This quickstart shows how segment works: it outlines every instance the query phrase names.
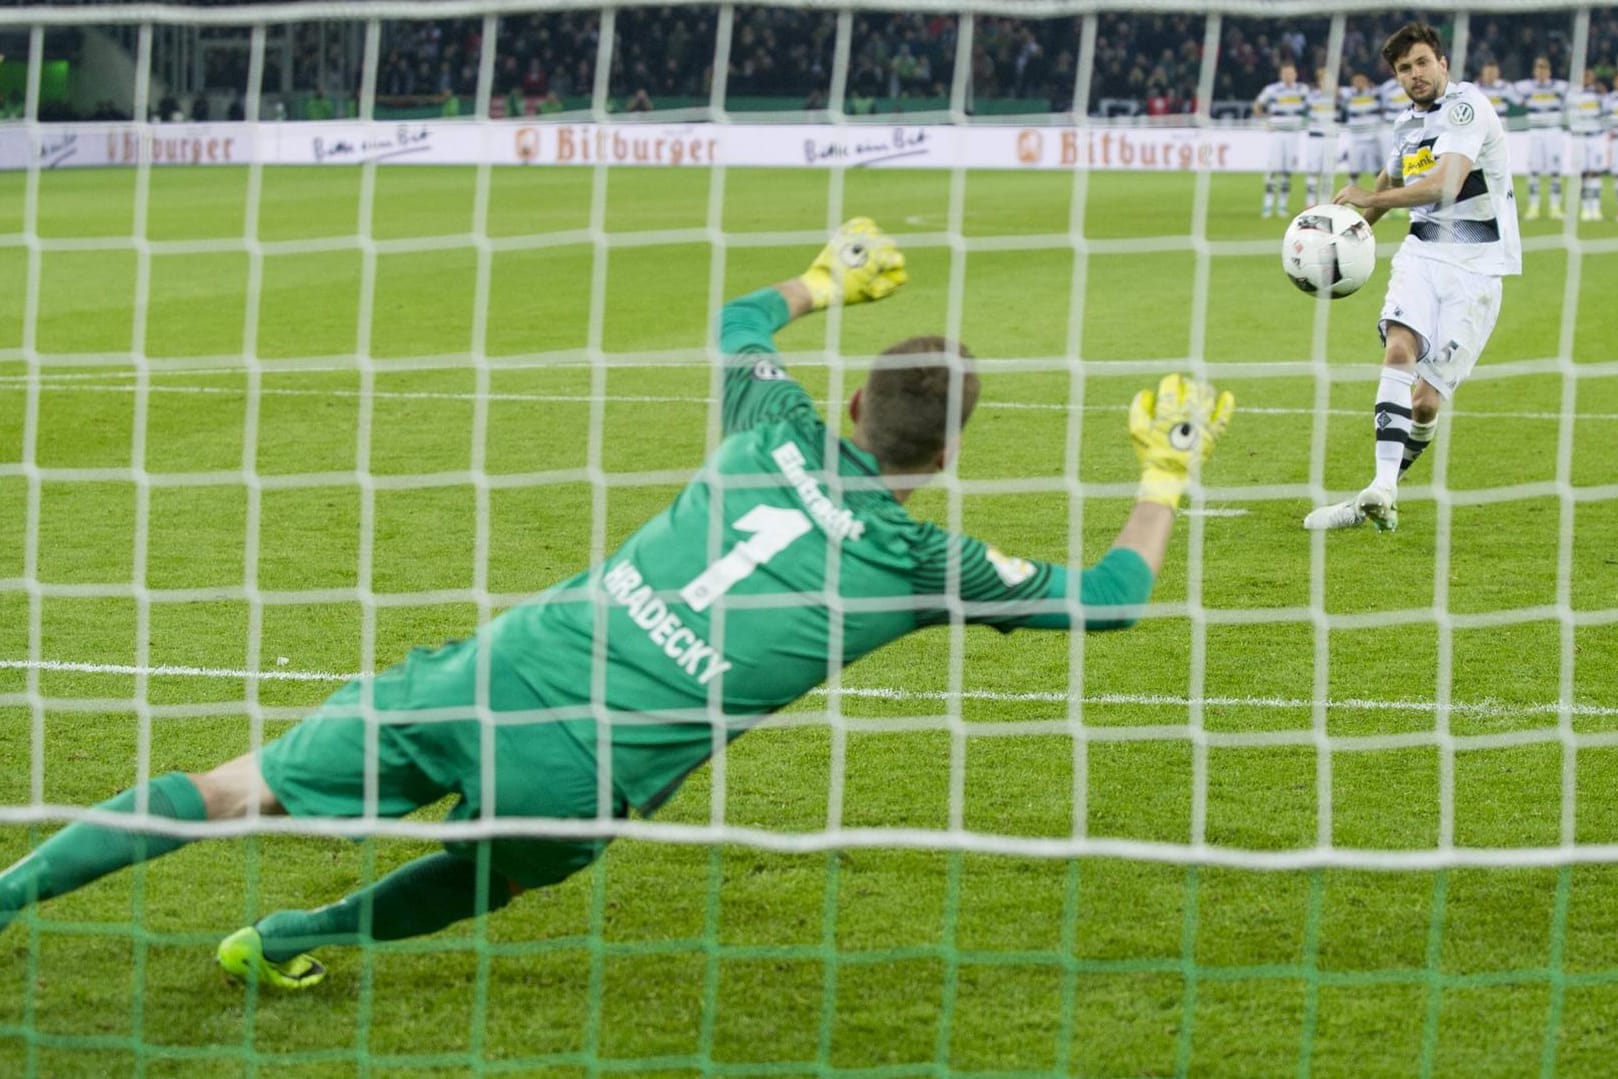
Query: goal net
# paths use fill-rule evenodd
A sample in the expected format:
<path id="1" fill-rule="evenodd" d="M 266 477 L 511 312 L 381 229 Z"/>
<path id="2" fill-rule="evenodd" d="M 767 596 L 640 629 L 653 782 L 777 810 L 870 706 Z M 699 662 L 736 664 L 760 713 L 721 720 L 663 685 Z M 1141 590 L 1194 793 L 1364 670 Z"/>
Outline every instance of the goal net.
<path id="1" fill-rule="evenodd" d="M 1398 532 L 1304 533 L 1300 517 L 1370 478 L 1382 291 L 1405 221 L 1382 220 L 1377 274 L 1362 292 L 1332 304 L 1301 297 L 1275 269 L 1281 229 L 1307 203 L 1301 174 L 1277 218 L 1260 217 L 1269 140 L 1250 104 L 1285 59 L 1309 82 L 1387 79 L 1379 43 L 1404 20 L 1368 3 L 1259 0 L 605 7 L 490 0 L 367 3 L 39 5 L 0 12 L 0 439 L 0 866 L 118 792 L 173 770 L 197 772 L 275 740 L 349 679 L 457 637 L 605 558 L 688 483 L 720 442 L 722 363 L 712 331 L 725 301 L 801 273 L 840 220 L 871 216 L 905 249 L 912 280 L 891 301 L 799 319 L 776 336 L 781 365 L 815 397 L 834 433 L 874 354 L 908 335 L 942 334 L 972 347 L 984 388 L 957 462 L 906 504 L 912 514 L 1028 557 L 1079 567 L 1104 555 L 1135 497 L 1126 415 L 1132 393 L 1180 370 L 1236 392 L 1237 417 L 1184 510 L 1149 609 L 1121 634 L 995 633 L 954 619 L 831 672 L 826 684 L 718 752 L 653 816 L 578 820 L 447 819 L 447 804 L 398 819 L 300 817 L 189 824 L 137 812 L 143 830 L 212 839 L 26 911 L 0 937 L 0 1072 L 9 1075 L 1605 1075 L 1618 1011 L 1618 557 L 1615 192 L 1597 169 L 1603 220 L 1579 220 L 1583 136 L 1557 134 L 1566 159 L 1530 177 L 1524 108 L 1507 115 L 1519 201 L 1540 206 L 1486 353 L 1401 488 Z M 613 839 L 603 858 L 561 884 L 429 937 L 326 952 L 327 982 L 295 998 L 218 986 L 213 945 L 268 912 L 332 902 L 444 842 L 525 836 Z M 1561 3 L 1484 1 L 1431 12 L 1455 78 L 1531 79 L 1539 55 L 1573 88 L 1614 81 L 1618 10 Z M 1350 179 L 1335 107 L 1317 202 Z"/>

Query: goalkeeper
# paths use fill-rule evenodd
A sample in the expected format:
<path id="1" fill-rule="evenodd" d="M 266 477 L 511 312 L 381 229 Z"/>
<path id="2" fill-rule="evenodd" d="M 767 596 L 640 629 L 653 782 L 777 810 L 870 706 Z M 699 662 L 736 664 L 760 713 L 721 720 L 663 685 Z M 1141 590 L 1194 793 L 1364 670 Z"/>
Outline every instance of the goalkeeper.
<path id="1" fill-rule="evenodd" d="M 840 440 L 829 434 L 806 391 L 776 364 L 772 335 L 811 311 L 886 298 L 906 281 L 903 254 L 870 220 L 858 218 L 844 225 L 804 275 L 730 302 L 722 312 L 724 439 L 691 484 L 602 563 L 502 614 L 464 641 L 412 654 L 380 675 L 353 680 L 279 740 L 204 774 L 165 774 L 96 808 L 194 821 L 274 814 L 342 818 L 397 817 L 453 794 L 452 819 L 539 818 L 605 819 L 652 813 L 721 745 L 823 682 L 829 673 L 914 630 L 960 619 L 1001 628 L 1070 629 L 1126 628 L 1149 598 L 1185 487 L 1231 419 L 1232 397 L 1171 375 L 1134 398 L 1128 424 L 1144 470 L 1138 501 L 1108 554 L 1082 572 L 1015 556 L 910 517 L 904 502 L 952 459 L 980 389 L 967 350 L 937 337 L 911 338 L 884 352 L 848 403 L 854 433 Z M 227 972 L 290 990 L 314 985 L 325 971 L 310 952 L 321 946 L 415 937 L 506 905 L 523 890 L 557 883 L 596 859 L 606 839 L 504 837 L 462 842 L 403 866 L 361 891 L 318 910 L 276 912 L 224 939 L 217 954 Z M 176 849 L 189 840 L 80 821 L 66 827 L 0 876 L 0 928 L 31 902 L 62 895 L 123 866 Z"/>

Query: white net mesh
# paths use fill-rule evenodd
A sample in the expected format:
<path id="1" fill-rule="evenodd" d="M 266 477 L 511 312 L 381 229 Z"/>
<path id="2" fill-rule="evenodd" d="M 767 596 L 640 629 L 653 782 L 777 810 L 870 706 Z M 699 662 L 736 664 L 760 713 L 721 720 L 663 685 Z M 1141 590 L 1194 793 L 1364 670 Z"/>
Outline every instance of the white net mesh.
<path id="1" fill-rule="evenodd" d="M 952 465 L 918 514 L 1076 567 L 1096 560 L 1135 487 L 1121 432 L 1129 390 L 1175 368 L 1240 389 L 1237 428 L 1191 499 L 1171 568 L 1132 645 L 987 639 L 957 620 L 922 646 L 844 670 L 758 734 L 781 759 L 725 746 L 664 817 L 616 820 L 605 783 L 595 820 L 384 818 L 373 782 L 361 819 L 259 817 L 201 824 L 135 814 L 150 831 L 188 836 L 603 837 L 714 849 L 704 893 L 702 1046 L 693 1054 L 613 1053 L 594 1040 L 563 1064 L 692 1067 L 716 1074 L 717 972 L 724 948 L 721 849 L 788 855 L 880 849 L 904 873 L 904 850 L 944 854 L 941 927 L 924 954 L 947 965 L 940 1031 L 915 1073 L 949 1066 L 958 969 L 979 960 L 966 854 L 1190 866 L 1171 886 L 1184 940 L 1177 955 L 1105 972 L 1185 976 L 1168 1071 L 1192 1071 L 1192 1030 L 1226 1030 L 1200 1011 L 1195 985 L 1272 978 L 1307 984 L 1298 1071 L 1332 1038 L 1315 1019 L 1321 995 L 1390 982 L 1430 994 L 1413 1056 L 1425 1074 L 1448 1068 L 1436 1002 L 1501 981 L 1547 991 L 1531 1062 L 1554 1071 L 1567 1040 L 1562 995 L 1610 988 L 1612 957 L 1581 952 L 1571 869 L 1618 860 L 1604 798 L 1618 709 L 1609 662 L 1618 605 L 1611 569 L 1612 323 L 1601 297 L 1618 239 L 1568 219 L 1527 237 L 1528 284 L 1508 286 L 1504 340 L 1467 385 L 1405 498 L 1423 520 L 1389 549 L 1296 531 L 1297 515 L 1360 477 L 1369 446 L 1372 301 L 1277 310 L 1251 286 L 1277 239 L 1229 209 L 1256 201 L 1202 151 L 1228 129 L 1213 117 L 1226 33 L 1242 19 L 1326 21 L 1326 67 L 1336 70 L 1377 5 L 1229 2 L 1196 9 L 1196 109 L 1161 138 L 1192 155 L 1177 184 L 1100 163 L 1114 133 L 1141 154 L 1163 129 L 1089 121 L 1105 15 L 1179 13 L 1184 6 L 1147 3 L 918 3 L 913 10 L 953 19 L 955 59 L 945 99 L 895 123 L 846 113 L 861 3 L 837 7 L 825 106 L 793 141 L 836 150 L 810 207 L 788 205 L 805 185 L 752 168 L 769 126 L 730 109 L 732 54 L 750 28 L 738 8 L 717 8 L 708 102 L 642 118 L 613 114 L 617 11 L 601 10 L 588 106 L 532 122 L 492 120 L 499 47 L 479 51 L 471 116 L 454 122 L 382 120 L 376 99 L 390 21 L 474 19 L 487 45 L 531 3 L 435 3 L 13 8 L 0 25 L 28 31 L 25 114 L 0 134 L 25 162 L 6 185 L 19 206 L 0 241 L 18 288 L 16 345 L 0 341 L 0 396 L 9 433 L 0 478 L 19 551 L 0 574 L 8 634 L 0 651 L 0 718 L 9 784 L 0 823 L 19 826 L 129 817 L 92 810 L 53 731 L 79 717 L 121 716 L 130 732 L 125 780 L 206 764 L 184 742 L 220 717 L 246 721 L 199 746 L 259 747 L 344 680 L 394 663 L 407 645 L 465 632 L 587 563 L 598 566 L 719 444 L 722 369 L 705 330 L 728 297 L 793 274 L 840 221 L 877 205 L 912 257 L 923 313 L 892 316 L 904 330 L 992 340 L 979 429 L 989 463 Z M 1320 956 L 1332 884 L 1310 874 L 1297 960 L 1222 964 L 1198 949 L 1199 919 L 1219 919 L 1195 867 L 1265 870 L 1557 869 L 1544 952 L 1446 968 L 1447 876 L 1418 916 L 1425 951 L 1394 974 L 1333 970 Z M 170 135 L 151 115 L 154 31 L 169 27 L 250 27 L 244 127 Z M 1079 18 L 1070 114 L 997 121 L 973 101 L 978 20 Z M 268 122 L 261 100 L 276 25 L 320 21 L 363 25 L 357 117 L 314 129 Z M 48 28 L 133 27 L 133 121 L 76 129 L 39 121 Z M 242 162 L 240 234 L 187 232 L 155 162 L 230 136 Z M 783 359 L 834 419 L 884 332 L 834 307 L 811 335 L 783 337 Z M 176 355 L 153 336 L 175 325 L 170 267 L 236 259 L 242 283 L 193 300 L 239 312 L 219 350 Z M 1591 48 L 1611 10 L 1483 0 L 1447 21 L 1452 69 L 1466 72 L 1480 17 L 1565 11 L 1568 79 L 1613 59 Z M 184 582 L 172 571 L 176 507 L 224 488 L 240 494 L 229 529 L 196 520 L 198 546 L 230 536 L 235 578 Z M 49 263 L 104 259 L 130 292 L 128 336 L 63 331 L 78 316 Z M 352 344 L 287 348 L 286 266 L 310 271 L 322 260 Z M 445 295 L 465 299 L 465 348 L 442 349 L 390 276 L 412 259 L 441 264 Z M 315 199 L 353 200 L 353 229 L 304 229 L 280 172 L 293 144 L 354 162 L 312 173 Z M 525 151 L 579 180 L 555 189 L 576 210 L 517 225 L 502 204 Z M 1062 1038 L 1072 1043 L 1085 932 L 1076 862 L 1057 903 Z M 128 395 L 127 464 L 63 451 Z M 124 172 L 48 171 L 68 137 L 134 147 Z M 599 1034 L 609 885 L 606 870 L 588 884 L 592 1015 Z M 1028 187 L 976 166 L 996 138 L 1061 164 Z M 838 981 L 825 974 L 814 1051 L 778 1057 L 837 1071 Z M 816 961 L 843 948 L 836 859 L 817 880 Z M 581 333 L 512 335 L 512 282 L 535 267 L 533 308 Z M 634 169 L 635 139 L 709 147 L 699 169 Z M 68 197 L 128 201 L 128 229 L 61 226 Z M 421 232 L 393 217 L 466 193 L 468 228 Z M 346 635 L 348 664 L 278 663 L 284 643 Z M 428 140 L 453 147 L 451 180 L 401 163 Z M 866 170 L 859 156 L 897 155 L 930 139 L 929 169 Z M 1115 219 L 1134 184 L 1164 222 Z M 1051 228 L 1014 218 L 1022 198 L 1067 215 Z M 312 432 L 327 422 L 353 429 L 346 460 Z M 29 1072 L 43 1072 L 36 1019 L 22 1018 Z M 536 428 L 550 448 L 526 465 L 512 443 Z M 555 531 L 557 552 L 512 536 L 535 527 Z M 1111 286 L 1126 269 L 1150 289 L 1143 298 Z M 478 987 L 488 991 L 488 943 L 480 929 Z M 607 644 L 598 637 L 594 670 L 601 699 Z M 1028 523 L 1031 499 L 1066 509 Z M 295 464 L 300 425 L 310 430 L 308 464 Z M 1509 891 L 1478 917 L 1508 919 Z M 439 558 L 458 573 L 397 569 Z M 240 656 L 236 663 L 175 660 L 181 654 Z M 1078 1067 L 1066 1049 L 1040 1075 Z M 1034 288 L 1052 316 L 1018 304 Z M 176 646 L 186 633 L 232 646 Z"/>

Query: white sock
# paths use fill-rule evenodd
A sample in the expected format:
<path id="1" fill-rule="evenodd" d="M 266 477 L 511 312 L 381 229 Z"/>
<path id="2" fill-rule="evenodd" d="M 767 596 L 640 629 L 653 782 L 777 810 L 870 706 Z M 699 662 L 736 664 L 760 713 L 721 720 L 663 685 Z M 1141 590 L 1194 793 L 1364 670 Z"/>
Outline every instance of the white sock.
<path id="1" fill-rule="evenodd" d="M 1390 488 L 1396 486 L 1412 423 L 1412 393 L 1414 374 L 1384 366 L 1379 382 L 1375 407 L 1375 446 L 1376 484 Z"/>

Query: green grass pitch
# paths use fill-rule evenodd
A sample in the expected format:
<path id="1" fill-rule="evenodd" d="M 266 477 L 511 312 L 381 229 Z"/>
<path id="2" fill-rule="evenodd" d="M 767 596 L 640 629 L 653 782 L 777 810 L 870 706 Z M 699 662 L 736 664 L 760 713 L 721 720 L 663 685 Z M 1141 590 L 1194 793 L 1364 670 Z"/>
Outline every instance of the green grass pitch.
<path id="1" fill-rule="evenodd" d="M 1075 456 L 1083 484 L 1127 484 L 1135 473 L 1123 423 L 1129 393 L 1199 349 L 1240 403 L 1208 476 L 1216 515 L 1184 519 L 1155 598 L 1173 607 L 1124 635 L 963 634 L 959 739 L 897 720 L 949 712 L 950 633 L 918 634 L 848 673 L 846 769 L 840 804 L 828 808 L 833 740 L 809 714 L 756 731 L 733 746 L 723 784 L 726 822 L 784 832 L 846 826 L 948 829 L 955 767 L 965 829 L 1014 837 L 1091 836 L 1185 844 L 1200 815 L 1209 845 L 1275 852 L 1311 846 L 1430 851 L 1448 826 L 1462 848 L 1618 843 L 1618 627 L 1618 499 L 1557 495 L 1610 483 L 1618 445 L 1614 226 L 1580 226 L 1593 248 L 1576 261 L 1543 222 L 1478 374 L 1403 498 L 1401 531 L 1309 537 L 1298 527 L 1313 476 L 1344 492 L 1368 478 L 1375 318 L 1386 275 L 1327 311 L 1321 349 L 1335 381 L 1265 366 L 1315 357 L 1316 309 L 1276 272 L 1277 221 L 1259 221 L 1256 177 L 1214 177 L 1206 230 L 1215 247 L 1200 307 L 1198 257 L 1187 246 L 1098 244 L 1075 291 L 1073 251 L 1057 238 L 968 256 L 959 332 L 984 360 L 985 395 L 960 464 L 964 480 L 1045 480 L 1045 490 L 963 496 L 964 527 L 1020 555 L 1097 558 L 1126 514 L 1123 497 L 1056 490 Z M 204 843 L 46 906 L 0 937 L 0 1074 L 50 1076 L 1049 1076 L 1596 1076 L 1609 1074 L 1618 1006 L 1618 869 L 1256 870 L 873 849 L 826 855 L 618 842 L 595 870 L 479 924 L 410 944 L 332 954 L 329 982 L 300 998 L 245 995 L 220 983 L 210 957 L 219 935 L 271 909 L 320 904 L 425 849 L 414 842 L 267 837 Z M 40 255 L 35 346 L 45 357 L 32 428 L 23 349 L 29 272 L 23 176 L 0 178 L 0 806 L 54 803 L 87 806 L 132 783 L 143 750 L 155 771 L 209 766 L 248 745 L 244 679 L 254 614 L 245 596 L 181 600 L 185 589 L 262 589 L 259 663 L 287 674 L 358 670 L 369 634 L 379 664 L 475 626 L 477 586 L 504 601 L 587 565 L 593 543 L 589 396 L 605 386 L 600 465 L 610 475 L 694 470 L 710 441 L 709 373 L 699 365 L 613 366 L 598 384 L 576 360 L 590 343 L 593 247 L 591 171 L 496 170 L 489 176 L 487 318 L 477 317 L 476 170 L 396 167 L 375 175 L 374 234 L 380 242 L 439 236 L 431 250 L 378 253 L 370 325 L 358 325 L 367 264 L 353 242 L 363 201 L 359 170 L 265 170 L 260 195 L 261 303 L 250 313 L 246 251 L 156 249 L 140 296 L 139 253 L 54 246 Z M 1075 189 L 1064 174 L 925 172 L 848 172 L 840 205 L 911 237 L 912 282 L 893 302 L 845 314 L 840 348 L 865 355 L 901 336 L 948 329 L 952 253 L 936 239 L 959 205 L 969 238 L 1067 234 Z M 619 359 L 704 344 L 713 249 L 685 240 L 615 248 L 606 260 L 600 346 Z M 160 242 L 240 239 L 251 220 L 245 170 L 152 171 L 145 232 Z M 1084 193 L 1084 235 L 1099 242 L 1191 234 L 1194 176 L 1096 174 Z M 129 236 L 138 228 L 134 172 L 90 171 L 41 176 L 37 232 L 51 241 Z M 727 233 L 816 232 L 829 220 L 830 173 L 729 170 L 721 195 Z M 715 174 L 619 170 L 606 177 L 605 227 L 615 234 L 703 228 Z M 80 668 L 42 671 L 43 748 L 27 700 L 31 604 L 25 581 L 29 445 L 39 465 L 38 613 L 44 658 Z M 722 262 L 727 296 L 798 273 L 812 249 L 734 244 Z M 608 544 L 664 504 L 673 487 L 614 483 L 603 498 Z M 271 735 L 335 686 L 319 680 L 262 683 Z M 716 794 L 705 769 L 659 819 L 706 823 Z M 1063 356 L 1074 339 L 1089 368 L 996 371 L 997 359 Z M 1454 736 L 1496 736 L 1446 758 L 1431 742 L 1445 695 Z M 48 826 L 0 826 L 0 865 L 21 856 Z M 994 731 L 1074 714 L 1095 737 Z M 822 349 L 826 325 L 812 318 L 780 335 L 784 350 Z M 266 366 L 255 398 L 238 359 L 249 327 Z M 1566 351 L 1575 365 L 1561 372 L 1490 370 Z M 1576 706 L 1564 731 L 1591 739 L 1573 755 L 1556 736 L 1564 692 Z M 133 482 L 93 471 L 138 465 L 155 479 L 144 501 Z M 142 344 L 153 363 L 143 392 L 121 354 Z M 915 499 L 917 513 L 948 520 L 950 500 L 936 489 Z M 86 668 L 143 664 L 205 671 L 138 676 Z M 350 358 L 365 341 L 376 360 L 371 395 Z M 379 484 L 368 502 L 353 476 L 362 448 Z M 1348 740 L 1324 751 L 1307 739 L 1323 699 L 1325 734 Z M 1188 726 L 1197 714 L 1211 742 L 1200 774 Z M 72 587 L 122 583 L 156 594 L 83 595 Z M 380 600 L 369 617 L 355 595 L 363 565 Z M 252 540 L 246 465 L 264 480 Z M 839 381 L 809 364 L 799 373 L 817 395 Z M 1311 605 L 1358 620 L 1317 628 Z M 137 693 L 158 712 L 143 743 Z M 1433 500 L 1438 468 L 1456 504 Z"/>

